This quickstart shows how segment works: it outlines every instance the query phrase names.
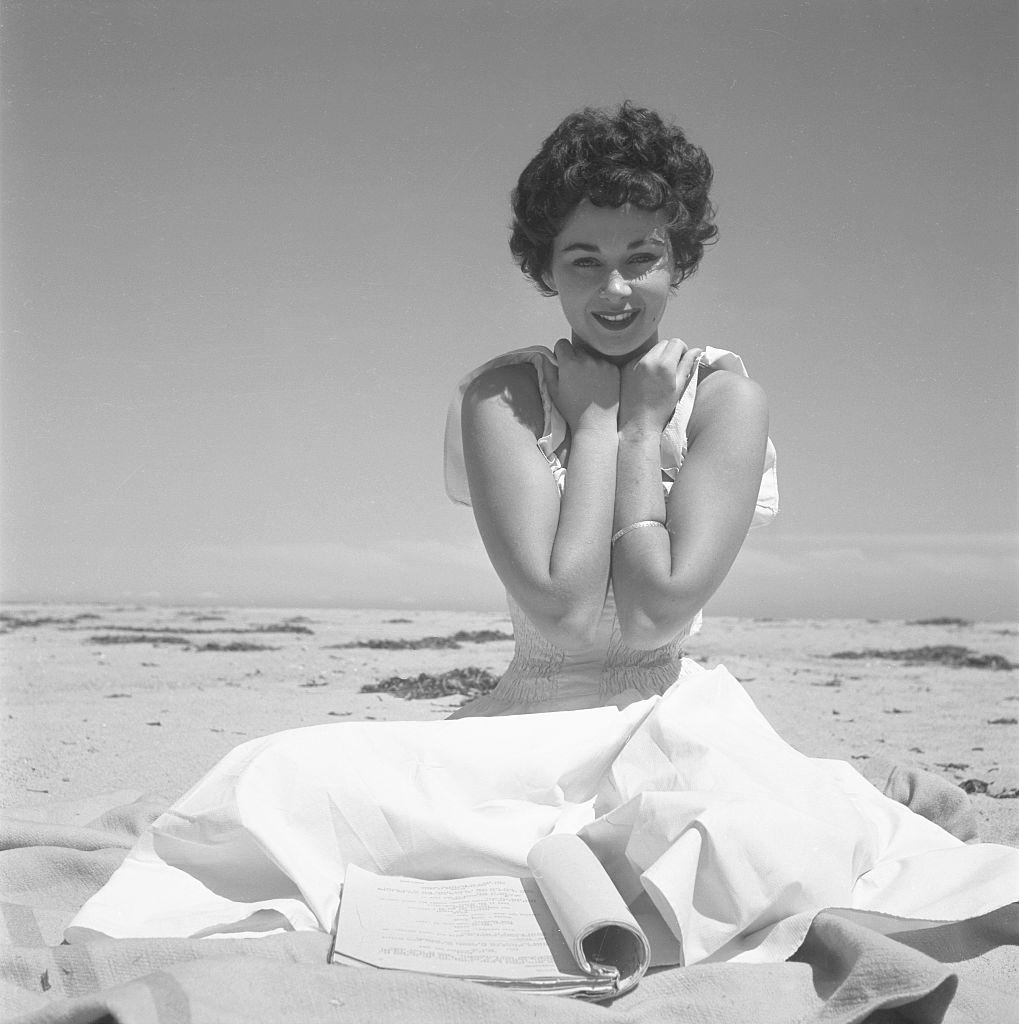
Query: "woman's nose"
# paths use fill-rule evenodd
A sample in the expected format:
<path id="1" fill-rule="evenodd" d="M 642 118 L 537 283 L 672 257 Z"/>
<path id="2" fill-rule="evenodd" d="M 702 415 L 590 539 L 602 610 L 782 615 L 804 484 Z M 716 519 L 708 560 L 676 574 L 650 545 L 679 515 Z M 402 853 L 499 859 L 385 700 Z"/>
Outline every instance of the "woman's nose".
<path id="1" fill-rule="evenodd" d="M 629 284 L 618 270 L 612 270 L 602 289 L 602 293 L 608 297 L 628 297 L 631 293 L 631 289 Z"/>

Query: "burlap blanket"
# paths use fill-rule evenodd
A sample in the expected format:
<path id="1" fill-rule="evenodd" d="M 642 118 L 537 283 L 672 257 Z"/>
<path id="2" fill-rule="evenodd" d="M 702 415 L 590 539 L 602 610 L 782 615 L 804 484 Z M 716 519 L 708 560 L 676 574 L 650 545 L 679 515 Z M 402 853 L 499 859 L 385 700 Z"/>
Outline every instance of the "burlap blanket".
<path id="1" fill-rule="evenodd" d="M 4 935 L 0 958 L 0 996 L 5 1020 L 73 1023 L 118 1021 L 139 1024 L 354 1021 L 391 1022 L 543 1021 L 547 1024 L 667 1022 L 841 1024 L 896 1021 L 1000 1024 L 1019 1019 L 1019 904 L 968 921 L 886 936 L 827 911 L 818 915 L 798 953 L 784 964 L 718 964 L 658 970 L 645 977 L 635 991 L 605 1006 L 563 998 L 512 994 L 468 982 L 328 965 L 329 935 L 298 931 L 256 939 L 130 939 L 61 946 L 63 928 L 84 901 L 105 883 L 139 833 L 167 806 L 165 801 L 122 792 L 88 801 L 4 813 L 0 857 Z M 972 838 L 972 822 L 962 793 L 933 778 L 899 774 L 889 780 L 890 793 L 963 838 Z"/>

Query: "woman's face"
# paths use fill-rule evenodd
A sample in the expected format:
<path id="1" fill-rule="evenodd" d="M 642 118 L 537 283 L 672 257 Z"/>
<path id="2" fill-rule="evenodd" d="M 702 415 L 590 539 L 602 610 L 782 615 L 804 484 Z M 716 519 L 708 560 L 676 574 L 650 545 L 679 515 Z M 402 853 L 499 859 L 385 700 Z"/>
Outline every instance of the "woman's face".
<path id="1" fill-rule="evenodd" d="M 573 342 L 620 365 L 648 351 L 658 340 L 658 327 L 671 294 L 670 289 L 674 270 L 664 211 L 648 211 L 627 204 L 619 208 L 595 206 L 585 199 L 577 206 L 554 241 L 547 283 L 557 291 L 562 309 L 572 329 Z"/>

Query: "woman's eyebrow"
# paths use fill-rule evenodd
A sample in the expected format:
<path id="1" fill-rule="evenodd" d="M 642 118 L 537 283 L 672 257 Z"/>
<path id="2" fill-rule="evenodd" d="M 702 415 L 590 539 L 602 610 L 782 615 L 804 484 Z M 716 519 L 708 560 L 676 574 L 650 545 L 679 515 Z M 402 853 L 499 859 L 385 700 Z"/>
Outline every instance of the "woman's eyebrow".
<path id="1" fill-rule="evenodd" d="M 655 246 L 666 247 L 666 240 L 653 233 L 631 243 L 626 247 L 630 250 L 641 248 L 645 246 Z"/>
<path id="2" fill-rule="evenodd" d="M 592 252 L 596 253 L 601 251 L 598 246 L 587 243 L 580 242 L 576 242 L 564 247 L 561 251 L 562 253 L 566 253 L 578 250 L 588 252 Z"/>
<path id="3" fill-rule="evenodd" d="M 641 248 L 650 245 L 655 245 L 661 247 L 665 246 L 665 241 L 655 236 L 652 235 L 643 237 L 632 242 L 627 245 L 627 250 L 629 251 Z M 600 252 L 600 248 L 596 245 L 582 242 L 575 242 L 563 247 L 560 251 L 564 254 L 574 251 L 582 251 L 595 253 Z"/>

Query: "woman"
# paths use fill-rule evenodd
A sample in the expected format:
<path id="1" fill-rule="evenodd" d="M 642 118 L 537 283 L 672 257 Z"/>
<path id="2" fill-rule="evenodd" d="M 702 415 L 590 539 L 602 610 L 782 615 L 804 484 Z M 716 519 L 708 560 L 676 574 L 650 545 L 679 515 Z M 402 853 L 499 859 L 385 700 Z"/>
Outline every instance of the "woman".
<path id="1" fill-rule="evenodd" d="M 1019 898 L 1019 850 L 968 845 L 876 791 L 846 764 L 806 758 L 782 742 L 724 667 L 705 671 L 682 657 L 683 640 L 697 625 L 700 607 L 722 582 L 752 521 L 771 518 L 777 503 L 764 397 L 734 355 L 659 338 L 659 324 L 673 290 L 696 266 L 712 228 L 708 192 L 712 171 L 703 153 L 654 113 L 624 105 L 615 112 L 584 111 L 565 119 L 524 172 L 515 194 L 512 247 L 525 273 L 562 303 L 572 339 L 503 355 L 468 376 L 454 400 L 447 426 L 447 487 L 455 500 L 471 502 L 489 555 L 509 594 L 516 636 L 515 659 L 494 693 L 467 706 L 456 721 L 323 725 L 280 733 L 239 746 L 151 826 L 104 888 L 81 909 L 67 936 L 197 936 L 332 928 L 347 865 L 426 878 L 527 873 L 526 856 L 537 839 L 556 831 L 581 833 L 648 929 L 657 963 L 784 959 L 797 949 L 819 909 L 838 906 L 856 919 L 953 920 L 977 915 Z"/>
<path id="2" fill-rule="evenodd" d="M 555 354 L 535 347 L 495 359 L 467 377 L 454 401 L 447 430 L 447 487 L 455 500 L 471 503 L 490 559 L 507 589 L 517 640 L 514 660 L 494 694 L 476 701 L 458 715 L 491 715 L 588 707 L 663 692 L 683 672 L 682 640 L 699 625 L 699 610 L 726 577 L 756 511 L 762 521 L 775 513 L 774 454 L 768 443 L 766 398 L 732 354 L 687 348 L 679 339 L 659 340 L 659 324 L 677 285 L 696 270 L 706 242 L 716 235 L 708 194 L 713 172 L 705 154 L 655 113 L 625 104 L 617 111 L 584 110 L 563 120 L 522 174 L 513 198 L 514 221 L 511 247 L 523 271 L 546 294 L 557 295 L 573 336 L 555 345 Z"/>

